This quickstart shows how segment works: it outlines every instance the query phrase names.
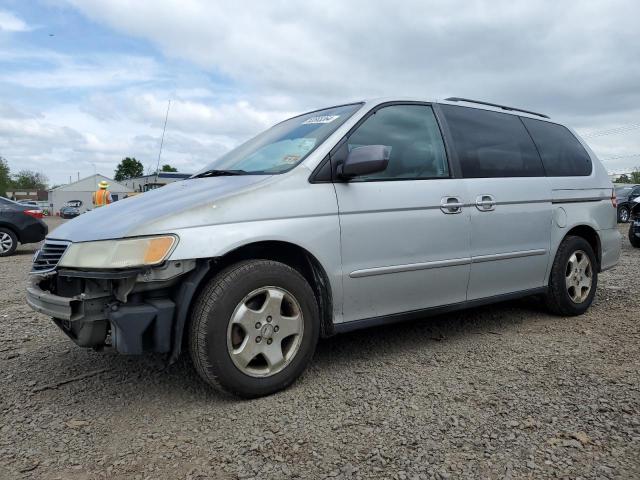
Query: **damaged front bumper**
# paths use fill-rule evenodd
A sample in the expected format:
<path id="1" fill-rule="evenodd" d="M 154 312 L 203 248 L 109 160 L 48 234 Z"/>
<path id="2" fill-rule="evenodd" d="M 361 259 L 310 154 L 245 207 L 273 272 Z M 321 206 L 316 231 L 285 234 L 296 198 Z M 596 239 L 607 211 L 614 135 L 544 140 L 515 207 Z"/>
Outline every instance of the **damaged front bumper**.
<path id="1" fill-rule="evenodd" d="M 196 268 L 196 261 L 167 262 L 162 267 L 140 271 L 87 272 L 75 270 L 60 270 L 41 275 L 32 275 L 27 288 L 27 302 L 34 310 L 49 316 L 79 346 L 99 349 L 107 345 L 114 347 L 119 352 L 125 354 L 140 354 L 144 352 L 173 353 L 172 357 L 179 353 L 176 323 L 184 324 L 184 318 L 177 320 L 180 315 L 186 317 L 185 309 L 175 308 L 182 298 L 190 303 L 190 299 L 183 298 L 185 290 L 182 286 L 197 272 L 202 272 L 202 267 Z"/>

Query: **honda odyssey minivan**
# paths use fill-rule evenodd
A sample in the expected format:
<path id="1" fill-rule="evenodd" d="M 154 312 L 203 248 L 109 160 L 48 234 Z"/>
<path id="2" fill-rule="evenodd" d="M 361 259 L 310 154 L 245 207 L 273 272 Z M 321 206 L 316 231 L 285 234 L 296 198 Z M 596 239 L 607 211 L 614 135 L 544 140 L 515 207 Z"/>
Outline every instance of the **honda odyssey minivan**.
<path id="1" fill-rule="evenodd" d="M 616 226 L 616 200 L 608 174 L 588 146 L 569 129 L 542 114 L 474 100 L 451 98 L 443 101 L 373 100 L 336 106 L 306 113 L 282 122 L 212 162 L 192 177 L 82 215 L 52 231 L 34 259 L 26 300 L 34 309 L 47 315 L 78 345 L 98 349 L 109 346 L 124 354 L 165 352 L 172 363 L 186 349 L 205 382 L 246 398 L 269 394 L 289 386 L 310 362 L 319 337 L 531 295 L 541 295 L 552 313 L 562 316 L 581 315 L 593 301 L 600 272 L 617 264 L 622 240 Z"/>

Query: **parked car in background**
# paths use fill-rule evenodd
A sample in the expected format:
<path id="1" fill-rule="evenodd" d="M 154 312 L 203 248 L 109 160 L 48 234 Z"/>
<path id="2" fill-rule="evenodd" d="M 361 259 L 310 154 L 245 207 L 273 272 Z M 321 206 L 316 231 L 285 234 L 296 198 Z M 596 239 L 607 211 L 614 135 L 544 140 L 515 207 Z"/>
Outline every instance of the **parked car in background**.
<path id="1" fill-rule="evenodd" d="M 24 205 L 0 196 L 0 257 L 8 256 L 14 253 L 19 244 L 35 243 L 43 240 L 48 232 L 48 226 L 42 221 L 43 215 L 42 210 L 33 207 L 29 205 Z"/>
<path id="2" fill-rule="evenodd" d="M 65 206 L 60 209 L 60 217 L 66 219 L 74 218 L 80 215 L 80 211 L 78 207 L 70 206 Z"/>
<path id="3" fill-rule="evenodd" d="M 48 237 L 33 263 L 26 299 L 32 308 L 49 316 L 79 346 L 99 349 L 108 344 L 121 354 L 167 353 L 174 362 L 185 345 L 200 376 L 209 384 L 245 397 L 266 395 L 287 387 L 303 372 L 313 356 L 319 337 L 532 295 L 542 296 L 551 312 L 564 317 L 584 314 L 595 297 L 599 273 L 617 264 L 622 240 L 616 224 L 614 189 L 607 172 L 593 152 L 571 130 L 541 114 L 478 101 L 453 98 L 438 102 L 407 99 L 374 100 L 331 107 L 291 117 L 215 160 L 196 175 L 66 222 Z"/>
<path id="4" fill-rule="evenodd" d="M 633 205 L 632 199 L 640 197 L 640 185 L 618 185 L 615 187 L 615 191 L 617 202 L 617 210 L 618 222 L 625 223 L 629 221 L 631 209 Z"/>
<path id="5" fill-rule="evenodd" d="M 631 213 L 630 217 L 631 221 L 629 228 L 628 237 L 630 242 L 632 246 L 636 248 L 640 248 L 640 196 L 632 201 Z"/>
<path id="6" fill-rule="evenodd" d="M 15 202 L 26 207 L 28 207 L 33 210 L 37 210 L 42 212 L 44 216 L 44 210 L 41 205 L 37 201 L 27 200 L 19 200 Z"/>
<path id="7" fill-rule="evenodd" d="M 17 203 L 28 206 L 33 207 L 33 209 L 38 209 L 42 210 L 44 216 L 45 215 L 46 216 L 50 214 L 49 205 L 47 201 L 22 200 L 18 200 Z"/>

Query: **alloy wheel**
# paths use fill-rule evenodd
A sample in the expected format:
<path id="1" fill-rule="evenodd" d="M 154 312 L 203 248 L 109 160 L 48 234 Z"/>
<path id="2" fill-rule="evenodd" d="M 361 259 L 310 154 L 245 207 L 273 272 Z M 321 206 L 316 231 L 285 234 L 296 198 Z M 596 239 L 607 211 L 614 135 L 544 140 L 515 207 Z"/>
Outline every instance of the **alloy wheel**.
<path id="1" fill-rule="evenodd" d="M 10 251 L 13 246 L 13 240 L 9 234 L 5 232 L 0 232 L 0 253 L 6 253 Z"/>
<path id="2" fill-rule="evenodd" d="M 565 280 L 567 292 L 571 300 L 575 303 L 582 303 L 587 299 L 591 290 L 593 283 L 593 271 L 591 262 L 589 257 L 583 250 L 576 250 L 570 257 L 567 263 L 565 274 Z"/>
<path id="3" fill-rule="evenodd" d="M 627 223 L 629 219 L 629 212 L 626 208 L 622 208 L 620 212 L 620 221 L 623 223 Z"/>
<path id="4" fill-rule="evenodd" d="M 233 363 L 244 374 L 254 377 L 268 377 L 280 372 L 292 361 L 299 349 L 304 331 L 304 324 L 302 311 L 298 302 L 292 294 L 281 288 L 272 286 L 257 289 L 248 294 L 236 307 L 231 317 L 227 331 L 227 349 Z"/>

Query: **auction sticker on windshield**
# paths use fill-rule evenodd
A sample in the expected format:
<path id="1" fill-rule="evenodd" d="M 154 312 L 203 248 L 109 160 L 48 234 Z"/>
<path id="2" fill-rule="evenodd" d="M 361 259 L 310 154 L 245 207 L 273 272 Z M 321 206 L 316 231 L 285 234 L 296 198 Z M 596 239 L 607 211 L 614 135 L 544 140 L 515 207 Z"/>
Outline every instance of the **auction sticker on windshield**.
<path id="1" fill-rule="evenodd" d="M 321 115 L 323 116 L 319 116 L 311 117 L 304 121 L 303 124 L 317 124 L 330 123 L 339 118 L 341 116 L 339 115 Z"/>

